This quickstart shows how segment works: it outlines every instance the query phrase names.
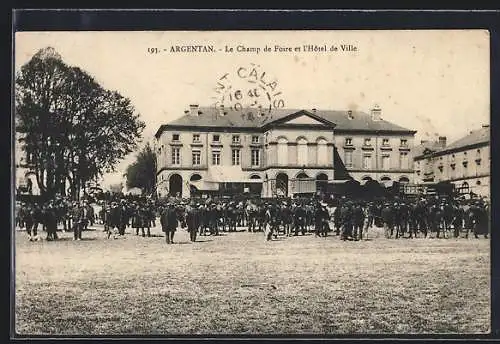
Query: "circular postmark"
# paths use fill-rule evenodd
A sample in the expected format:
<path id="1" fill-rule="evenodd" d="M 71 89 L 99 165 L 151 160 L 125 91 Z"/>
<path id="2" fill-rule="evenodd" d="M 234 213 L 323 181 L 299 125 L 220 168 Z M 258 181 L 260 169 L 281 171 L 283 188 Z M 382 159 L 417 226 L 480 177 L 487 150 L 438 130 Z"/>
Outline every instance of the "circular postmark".
<path id="1" fill-rule="evenodd" d="M 233 71 L 224 73 L 217 81 L 215 89 L 216 94 L 213 98 L 215 102 L 214 105 L 217 109 L 227 109 L 244 113 L 250 115 L 257 114 L 261 116 L 270 115 L 274 109 L 285 108 L 285 103 L 282 97 L 282 93 L 279 89 L 279 85 L 277 80 L 271 77 L 256 64 L 251 63 L 249 66 L 237 66 Z"/>

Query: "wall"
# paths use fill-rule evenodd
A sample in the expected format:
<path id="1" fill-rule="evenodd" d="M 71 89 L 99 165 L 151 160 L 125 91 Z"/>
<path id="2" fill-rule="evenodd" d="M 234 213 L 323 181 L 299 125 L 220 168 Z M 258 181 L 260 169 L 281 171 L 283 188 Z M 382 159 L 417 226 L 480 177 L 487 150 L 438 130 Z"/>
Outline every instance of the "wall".
<path id="1" fill-rule="evenodd" d="M 302 165 L 298 164 L 298 147 L 297 140 L 302 137 L 307 140 L 307 158 L 306 168 L 322 167 L 324 168 L 328 167 L 333 168 L 333 156 L 334 150 L 332 143 L 334 143 L 334 135 L 332 130 L 312 130 L 308 131 L 303 129 L 288 129 L 272 129 L 266 132 L 267 136 L 266 158 L 267 166 L 277 167 L 281 165 L 278 159 L 278 138 L 286 138 L 288 142 L 288 149 L 287 166 L 293 166 L 302 167 Z M 324 138 L 327 142 L 327 159 L 326 163 L 319 167 L 317 153 L 318 147 L 317 142 L 319 138 Z"/>
<path id="2" fill-rule="evenodd" d="M 399 180 L 400 177 L 407 177 L 412 183 L 414 178 L 413 173 L 413 158 L 414 136 L 407 134 L 382 134 L 384 135 L 358 133 L 354 131 L 352 132 L 343 132 L 335 134 L 335 144 L 341 159 L 345 162 L 345 151 L 352 151 L 352 167 L 346 166 L 347 169 L 354 178 L 358 180 L 366 176 L 368 176 L 375 180 L 379 180 L 384 177 L 388 177 L 392 180 Z M 408 164 L 408 168 L 403 170 L 400 166 L 400 139 L 407 139 Z M 363 168 L 363 154 L 372 154 L 372 168 L 368 170 Z M 382 163 L 382 158 L 383 154 L 388 154 L 390 161 L 389 169 L 384 169 Z M 365 138 L 371 138 L 371 150 L 365 149 L 369 147 L 364 147 L 364 142 Z M 345 138 L 352 138 L 352 146 L 345 146 Z M 382 145 L 384 138 L 390 139 L 387 146 Z"/>

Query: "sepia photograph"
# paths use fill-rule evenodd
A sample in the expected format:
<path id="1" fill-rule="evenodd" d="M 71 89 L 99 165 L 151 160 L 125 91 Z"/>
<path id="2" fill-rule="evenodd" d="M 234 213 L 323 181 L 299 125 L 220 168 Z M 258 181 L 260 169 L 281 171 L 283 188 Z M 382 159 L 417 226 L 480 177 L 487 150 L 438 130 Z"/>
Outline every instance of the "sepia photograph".
<path id="1" fill-rule="evenodd" d="M 490 35 L 488 30 L 437 30 L 164 31 L 28 31 L 13 33 L 13 208 L 15 223 L 12 230 L 13 326 L 16 336 L 193 336 L 316 335 L 487 334 L 491 333 L 490 246 Z"/>

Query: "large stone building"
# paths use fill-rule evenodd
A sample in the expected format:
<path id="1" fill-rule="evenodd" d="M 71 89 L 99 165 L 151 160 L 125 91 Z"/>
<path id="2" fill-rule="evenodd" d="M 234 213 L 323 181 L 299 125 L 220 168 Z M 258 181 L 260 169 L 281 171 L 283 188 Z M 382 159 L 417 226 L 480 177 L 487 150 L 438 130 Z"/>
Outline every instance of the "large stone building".
<path id="1" fill-rule="evenodd" d="M 449 181 L 454 184 L 457 189 L 463 193 L 468 193 L 472 192 L 478 195 L 489 197 L 490 193 L 490 130 L 489 125 L 483 125 L 480 129 L 471 131 L 464 137 L 446 146 L 446 138 L 442 137 L 436 142 L 423 142 L 420 146 L 415 149 L 414 165 L 415 173 L 415 179 L 416 183 Z"/>
<path id="2" fill-rule="evenodd" d="M 290 109 L 275 110 L 268 114 L 260 114 L 258 110 L 233 111 L 228 109 L 191 105 L 182 117 L 160 127 L 157 132 L 155 149 L 158 157 L 157 188 L 159 196 L 168 194 L 189 197 L 192 193 L 225 190 L 259 193 L 264 197 L 289 196 L 300 193 L 313 193 L 324 188 L 335 176 L 335 155 L 340 156 L 349 174 L 359 181 L 366 180 L 411 182 L 413 176 L 412 149 L 415 131 L 403 128 L 382 119 L 380 108 L 374 108 L 370 114 L 356 111 L 345 111 Z"/>

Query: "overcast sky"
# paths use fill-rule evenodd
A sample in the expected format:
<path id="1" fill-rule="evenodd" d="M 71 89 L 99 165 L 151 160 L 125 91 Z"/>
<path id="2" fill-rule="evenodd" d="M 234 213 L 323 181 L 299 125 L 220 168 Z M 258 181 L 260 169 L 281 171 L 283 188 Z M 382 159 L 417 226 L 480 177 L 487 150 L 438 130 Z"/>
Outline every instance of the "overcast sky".
<path id="1" fill-rule="evenodd" d="M 248 85 L 245 79 L 238 78 L 238 68 L 243 67 L 249 70 L 254 63 L 259 73 L 265 72 L 265 80 L 277 82 L 277 89 L 287 108 L 352 109 L 367 111 L 376 103 L 380 105 L 384 119 L 417 131 L 417 140 L 432 137 L 437 134 L 447 136 L 450 142 L 489 121 L 489 54 L 489 36 L 487 31 L 422 30 L 418 31 L 340 31 L 198 32 L 41 32 L 17 33 L 15 37 L 15 65 L 16 71 L 31 58 L 38 50 L 48 46 L 55 48 L 67 64 L 80 67 L 96 78 L 103 87 L 119 91 L 124 96 L 130 98 L 146 124 L 144 140 L 151 139 L 159 126 L 183 115 L 189 104 L 212 105 L 217 94 L 214 90 L 220 77 L 229 72 L 228 81 L 235 87 Z M 317 53 L 305 52 L 262 52 L 265 46 L 297 47 L 305 44 L 337 46 L 338 51 Z M 211 53 L 171 53 L 170 48 L 176 45 L 213 45 L 217 51 Z M 260 49 L 260 53 L 250 52 L 224 53 L 226 45 L 235 48 L 239 45 Z M 119 180 L 119 176 L 134 157 L 128 157 L 118 167 L 120 173 L 106 176 L 105 184 Z M 358 51 L 342 52 L 340 44 L 352 44 Z M 160 48 L 159 54 L 148 54 L 148 48 Z"/>

